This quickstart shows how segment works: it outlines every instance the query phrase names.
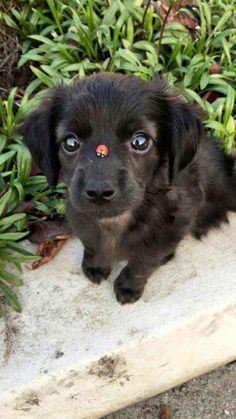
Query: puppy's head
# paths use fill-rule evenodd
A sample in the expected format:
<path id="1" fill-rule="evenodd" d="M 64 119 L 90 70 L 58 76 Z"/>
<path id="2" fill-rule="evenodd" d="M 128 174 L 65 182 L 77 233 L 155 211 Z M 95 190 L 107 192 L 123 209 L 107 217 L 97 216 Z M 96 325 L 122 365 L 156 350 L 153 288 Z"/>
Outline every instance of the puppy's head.
<path id="1" fill-rule="evenodd" d="M 191 162 L 195 154 L 203 131 L 200 121 L 193 115 L 188 105 L 168 95 L 162 85 L 158 82 L 148 83 L 131 76 L 116 75 L 108 73 L 86 78 L 71 86 L 59 86 L 52 90 L 48 99 L 24 121 L 19 130 L 35 161 L 40 167 L 51 185 L 55 184 L 61 171 L 68 190 L 69 201 L 73 207 L 79 211 L 90 213 L 98 217 L 110 217 L 118 215 L 125 211 L 134 209 L 141 203 L 146 189 L 156 178 L 163 163 L 168 165 L 168 182 L 172 182 L 178 174 L 182 170 Z M 106 154 L 103 158 L 99 151 L 99 145 L 106 145 Z"/>

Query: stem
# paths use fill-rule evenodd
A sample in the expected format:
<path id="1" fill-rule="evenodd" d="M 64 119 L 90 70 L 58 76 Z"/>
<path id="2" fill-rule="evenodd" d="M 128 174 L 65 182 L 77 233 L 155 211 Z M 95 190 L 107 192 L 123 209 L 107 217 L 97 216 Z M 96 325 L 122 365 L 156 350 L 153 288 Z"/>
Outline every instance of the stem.
<path id="1" fill-rule="evenodd" d="M 164 31 L 167 21 L 168 17 L 173 6 L 173 4 L 171 4 L 168 9 L 165 17 L 163 23 L 161 30 L 158 44 L 157 49 L 157 57 L 159 60 L 160 49 L 163 36 Z"/>
<path id="2" fill-rule="evenodd" d="M 151 2 L 151 0 L 148 0 L 146 5 L 145 8 L 141 24 L 141 30 L 143 31 L 144 24 L 147 12 Z"/>

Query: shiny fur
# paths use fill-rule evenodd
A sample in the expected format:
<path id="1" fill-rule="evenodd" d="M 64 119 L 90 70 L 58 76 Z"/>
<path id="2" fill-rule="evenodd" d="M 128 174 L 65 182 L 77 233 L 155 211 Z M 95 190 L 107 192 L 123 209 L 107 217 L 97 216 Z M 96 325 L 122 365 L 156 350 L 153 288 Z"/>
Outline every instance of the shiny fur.
<path id="1" fill-rule="evenodd" d="M 91 281 L 98 283 L 109 275 L 114 262 L 122 259 L 127 260 L 127 264 L 116 280 L 114 286 L 117 299 L 122 303 L 134 302 L 142 295 L 146 281 L 152 272 L 173 257 L 178 244 L 186 234 L 191 233 L 198 238 L 207 233 L 210 227 L 218 226 L 222 221 L 227 221 L 227 210 L 236 211 L 236 183 L 233 166 L 233 160 L 225 155 L 217 146 L 216 141 L 206 136 L 203 125 L 190 104 L 182 102 L 178 97 L 170 95 L 159 81 L 148 83 L 131 76 L 117 75 L 108 73 L 86 78 L 69 87 L 61 85 L 53 89 L 42 105 L 28 117 L 19 129 L 36 162 L 47 177 L 50 184 L 55 184 L 61 172 L 68 190 L 67 209 L 67 217 L 76 235 L 81 239 L 85 248 L 82 266 L 84 272 Z M 130 140 L 134 133 L 142 131 L 154 142 L 147 154 L 137 154 L 130 145 Z M 114 198 L 106 202 L 94 203 L 86 199 L 85 191 L 94 187 L 115 189 Z M 82 143 L 78 151 L 71 156 L 62 150 L 62 141 L 69 132 L 75 134 Z M 107 158 L 99 158 L 95 152 L 97 145 L 106 143 L 110 152 Z"/>

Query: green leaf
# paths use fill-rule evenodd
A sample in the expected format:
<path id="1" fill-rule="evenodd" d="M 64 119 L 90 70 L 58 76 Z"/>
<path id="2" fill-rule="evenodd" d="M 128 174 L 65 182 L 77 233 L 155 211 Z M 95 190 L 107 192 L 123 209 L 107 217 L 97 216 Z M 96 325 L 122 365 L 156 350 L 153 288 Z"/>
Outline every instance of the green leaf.
<path id="1" fill-rule="evenodd" d="M 193 100 L 197 103 L 204 109 L 205 109 L 205 105 L 204 102 L 198 94 L 192 90 L 187 88 L 184 89 L 184 90 L 188 99 L 189 100 Z"/>
<path id="2" fill-rule="evenodd" d="M 233 112 L 235 101 L 235 93 L 234 89 L 230 86 L 228 86 L 227 97 L 226 96 L 225 108 L 225 112 L 223 122 L 225 126 L 226 126 L 230 117 Z"/>
<path id="3" fill-rule="evenodd" d="M 29 38 L 32 39 L 39 41 L 41 43 L 48 45 L 50 47 L 54 47 L 55 45 L 54 41 L 53 41 L 47 37 L 40 35 L 29 35 Z"/>
<path id="4" fill-rule="evenodd" d="M 231 66 L 232 63 L 230 49 L 230 45 L 226 40 L 225 38 L 222 38 L 221 41 L 224 51 L 227 57 L 228 61 Z"/>
<path id="5" fill-rule="evenodd" d="M 201 90 L 204 90 L 208 84 L 209 79 L 209 75 L 207 71 L 205 71 L 202 75 L 200 80 L 200 84 L 199 82 Z"/>
<path id="6" fill-rule="evenodd" d="M 232 6 L 228 6 L 225 12 L 221 17 L 215 27 L 212 33 L 213 34 L 221 30 L 224 25 L 229 19 L 232 15 L 233 12 L 234 14 L 234 7 Z"/>
<path id="7" fill-rule="evenodd" d="M 17 312 L 21 312 L 21 306 L 18 299 L 16 295 L 4 282 L 0 281 L 0 292 L 1 290 L 6 300 Z"/>
<path id="8" fill-rule="evenodd" d="M 34 256 L 33 254 L 28 251 L 18 244 L 14 242 L 10 241 L 8 241 L 5 243 L 8 248 L 13 250 L 23 255 L 28 256 Z"/>
<path id="9" fill-rule="evenodd" d="M 2 152 L 6 145 L 7 141 L 7 136 L 5 134 L 1 134 L 0 132 L 0 153 Z M 1 121 L 1 116 L 0 119 Z"/>
<path id="10" fill-rule="evenodd" d="M 17 154 L 17 165 L 18 175 L 17 177 L 20 184 L 24 184 L 30 175 L 31 169 L 31 161 L 32 161 L 30 152 L 29 151 L 26 147 L 23 146 L 19 148 Z"/>
<path id="11" fill-rule="evenodd" d="M 17 189 L 19 196 L 19 200 L 22 201 L 24 200 L 24 189 L 21 183 L 16 179 L 14 179 L 14 182 L 13 180 L 12 185 Z"/>
<path id="12" fill-rule="evenodd" d="M 12 273 L 8 272 L 5 270 L 1 268 L 0 269 L 0 278 L 1 278 L 10 283 L 17 286 L 21 286 L 23 283 L 23 281 L 15 275 Z"/>
<path id="13" fill-rule="evenodd" d="M 19 29 L 16 23 L 15 22 L 7 13 L 1 12 L 0 17 L 0 19 L 4 21 L 8 27 L 12 28 L 17 31 L 19 30 Z"/>
<path id="14" fill-rule="evenodd" d="M 13 241 L 19 240 L 23 238 L 27 235 L 28 235 L 29 232 L 27 231 L 28 232 L 24 232 L 18 233 L 20 232 L 14 233 L 9 232 L 7 233 L 0 233 L 0 240 L 15 240 Z"/>
<path id="15" fill-rule="evenodd" d="M 30 68 L 35 75 L 44 83 L 48 86 L 51 87 L 52 87 L 54 83 L 53 84 L 53 80 L 40 70 L 37 68 L 31 65 Z"/>
<path id="16" fill-rule="evenodd" d="M 119 6 L 118 7 L 118 2 L 114 1 L 112 1 L 110 6 L 105 11 L 103 19 L 102 24 L 107 25 L 109 25 L 113 23 L 115 19 L 115 16 L 118 10 Z"/>
<path id="17" fill-rule="evenodd" d="M 208 121 L 206 124 L 208 128 L 211 128 L 217 131 L 218 131 L 224 135 L 227 135 L 228 133 L 225 127 L 224 126 L 224 125 L 217 121 Z"/>
<path id="18" fill-rule="evenodd" d="M 0 219 L 0 232 L 2 232 L 9 228 L 11 225 L 20 220 L 25 219 L 26 215 L 27 214 L 22 213 L 18 213 L 9 216 L 3 217 L 5 218 Z"/>
<path id="19" fill-rule="evenodd" d="M 0 254 L 2 260 L 5 260 L 9 262 L 16 263 L 20 263 L 33 262 L 41 259 L 41 257 L 40 256 L 30 255 L 24 255 L 16 256 L 13 254 L 6 251 L 2 250 Z"/>
<path id="20" fill-rule="evenodd" d="M 58 2 L 55 3 L 54 0 L 47 0 L 48 5 L 52 14 L 54 18 L 58 28 L 61 33 L 63 33 L 63 30 L 60 21 L 60 16 L 56 7 L 57 4 L 58 6 Z"/>
<path id="21" fill-rule="evenodd" d="M 9 189 L 0 199 L 0 215 L 1 217 L 3 213 L 7 208 L 7 207 L 10 203 L 14 193 L 12 189 L 13 188 L 9 188 Z"/>
<path id="22" fill-rule="evenodd" d="M 31 51 L 30 51 L 23 55 L 22 56 L 18 63 L 18 68 L 22 67 L 26 62 L 31 61 L 35 61 L 41 63 L 41 64 L 45 62 L 45 57 L 42 55 L 34 53 Z"/>
<path id="23" fill-rule="evenodd" d="M 10 151 L 5 153 L 3 153 L 0 157 L 0 165 L 1 165 L 9 160 L 14 156 L 16 152 L 13 150 Z"/>

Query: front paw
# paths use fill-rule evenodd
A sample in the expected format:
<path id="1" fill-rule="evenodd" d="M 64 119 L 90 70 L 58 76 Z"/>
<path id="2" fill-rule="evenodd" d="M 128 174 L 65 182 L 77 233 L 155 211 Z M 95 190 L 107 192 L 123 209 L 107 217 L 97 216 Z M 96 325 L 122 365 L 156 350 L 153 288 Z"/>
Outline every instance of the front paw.
<path id="1" fill-rule="evenodd" d="M 116 296 L 117 300 L 122 304 L 133 303 L 139 299 L 143 293 L 144 288 L 140 288 L 138 289 L 131 286 L 129 278 L 127 278 L 126 273 L 122 271 L 118 277 L 115 281 L 114 285 L 114 289 Z"/>
<path id="2" fill-rule="evenodd" d="M 109 275 L 111 270 L 110 267 L 94 267 L 93 262 L 93 258 L 90 256 L 85 252 L 84 257 L 82 263 L 82 268 L 85 275 L 89 278 L 91 282 L 98 284 L 100 284 L 102 280 L 107 278 Z"/>
<path id="3" fill-rule="evenodd" d="M 82 265 L 82 268 L 85 275 L 89 278 L 91 282 L 98 284 L 100 284 L 103 279 L 107 279 L 110 273 L 110 269 L 108 268 L 101 268 L 97 267 L 97 268 L 85 266 Z"/>

